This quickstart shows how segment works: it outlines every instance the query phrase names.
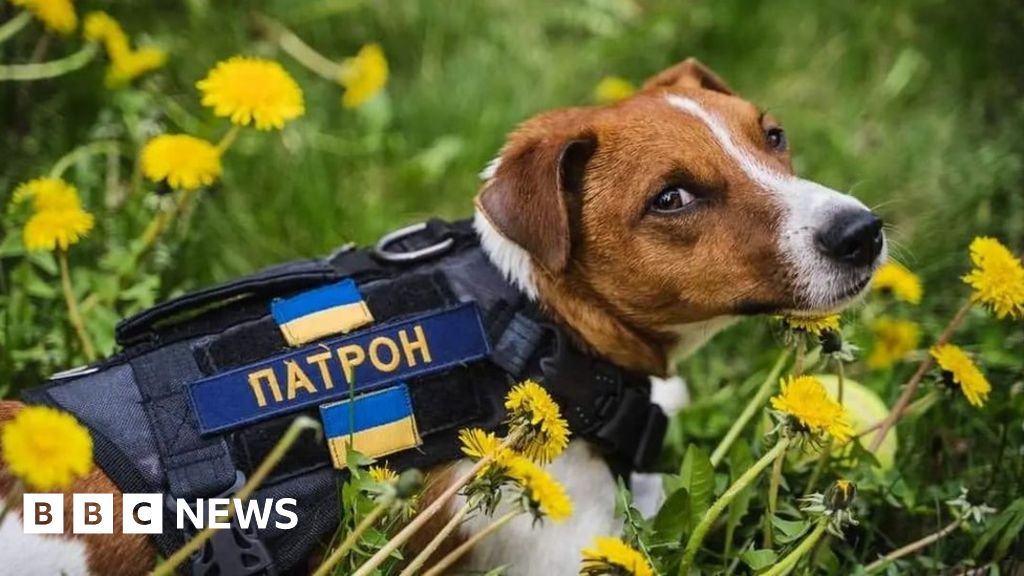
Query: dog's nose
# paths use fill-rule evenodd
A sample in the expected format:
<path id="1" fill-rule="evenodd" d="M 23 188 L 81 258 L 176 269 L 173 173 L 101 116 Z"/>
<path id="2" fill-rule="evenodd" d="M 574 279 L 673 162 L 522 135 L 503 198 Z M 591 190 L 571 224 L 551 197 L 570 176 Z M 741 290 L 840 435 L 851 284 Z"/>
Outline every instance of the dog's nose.
<path id="1" fill-rule="evenodd" d="M 882 220 L 870 211 L 859 209 L 843 211 L 833 216 L 827 227 L 817 232 L 815 238 L 819 250 L 833 260 L 855 266 L 866 266 L 872 264 L 882 250 L 884 241 Z"/>

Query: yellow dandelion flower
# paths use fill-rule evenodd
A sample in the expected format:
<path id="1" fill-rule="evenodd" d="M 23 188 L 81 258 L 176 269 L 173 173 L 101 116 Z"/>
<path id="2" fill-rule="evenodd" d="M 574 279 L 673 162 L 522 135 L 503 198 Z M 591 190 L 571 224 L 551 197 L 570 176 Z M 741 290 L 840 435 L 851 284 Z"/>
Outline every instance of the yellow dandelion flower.
<path id="1" fill-rule="evenodd" d="M 582 566 L 580 572 L 581 576 L 654 576 L 654 571 L 646 558 L 638 551 L 631 547 L 619 538 L 609 537 L 596 537 L 591 548 L 587 548 L 582 551 Z"/>
<path id="2" fill-rule="evenodd" d="M 304 113 L 303 93 L 297 83 L 279 63 L 271 60 L 241 56 L 236 56 L 218 63 L 196 87 L 202 92 L 202 105 L 213 108 L 214 114 L 223 117 L 229 117 L 232 123 L 242 126 L 253 124 L 258 130 L 281 129 L 287 121 L 300 116 Z"/>
<path id="3" fill-rule="evenodd" d="M 45 491 L 62 490 L 69 487 L 74 479 L 88 473 L 92 466 L 92 440 L 87 429 L 67 413 L 46 406 L 32 406 L 24 409 L 0 428 L 0 454 L 7 465 L 8 470 L 34 490 Z"/>
<path id="4" fill-rule="evenodd" d="M 11 0 L 12 4 L 28 10 L 50 30 L 67 35 L 74 31 L 77 26 L 77 17 L 71 0 Z"/>
<path id="5" fill-rule="evenodd" d="M 391 484 L 397 482 L 399 477 L 395 471 L 386 466 L 375 466 L 377 465 L 369 467 L 368 474 L 373 481 L 382 484 Z"/>
<path id="6" fill-rule="evenodd" d="M 144 74 L 161 67 L 166 63 L 167 55 L 164 50 L 154 47 L 144 47 L 137 50 L 131 50 L 128 36 L 118 22 L 105 12 L 97 11 L 86 15 L 83 28 L 85 38 L 90 41 L 103 43 L 111 63 L 107 71 L 106 82 L 109 87 L 123 85 Z"/>
<path id="7" fill-rule="evenodd" d="M 77 190 L 71 185 L 62 179 L 49 177 L 41 177 L 23 183 L 16 188 L 13 197 L 13 203 L 18 204 L 30 200 L 32 201 L 34 211 L 39 212 L 53 210 L 68 210 L 80 207 Z"/>
<path id="8" fill-rule="evenodd" d="M 811 376 L 795 377 L 780 380 L 781 393 L 771 399 L 772 407 L 796 419 L 800 425 L 805 427 L 815 434 L 827 434 L 842 444 L 852 436 L 853 431 L 844 408 L 830 396 L 818 379 Z"/>
<path id="9" fill-rule="evenodd" d="M 83 34 L 86 40 L 104 44 L 109 56 L 114 57 L 128 51 L 129 47 L 128 38 L 120 24 L 106 12 L 100 11 L 95 11 L 87 14 L 84 20 L 83 29 Z"/>
<path id="10" fill-rule="evenodd" d="M 219 151 L 216 146 L 204 140 L 183 134 L 164 135 L 153 138 L 143 148 L 140 156 L 143 174 L 152 181 L 157 182 L 166 181 L 172 188 L 189 190 L 211 185 L 220 175 L 222 170 Z"/>
<path id="11" fill-rule="evenodd" d="M 918 276 L 897 262 L 889 261 L 876 272 L 872 285 L 872 289 L 876 292 L 892 294 L 896 299 L 915 305 L 920 303 L 923 291 L 921 282 Z"/>
<path id="12" fill-rule="evenodd" d="M 974 289 L 973 299 L 991 308 L 1001 320 L 1007 316 L 1015 319 L 1024 317 L 1024 267 L 1019 259 L 995 238 L 979 237 L 973 240 L 970 246 L 971 259 L 974 267 L 969 274 L 963 277 L 964 281 Z"/>
<path id="13" fill-rule="evenodd" d="M 79 196 L 75 187 L 58 178 L 38 178 L 18 186 L 14 194 L 14 202 L 19 203 L 31 198 L 33 206 L 33 213 L 25 224 L 23 231 L 23 241 L 26 249 L 51 251 L 58 248 L 64 250 L 78 242 L 90 232 L 95 224 L 93 215 L 82 209 Z"/>
<path id="14" fill-rule="evenodd" d="M 474 460 L 479 460 L 486 457 L 493 457 L 492 461 L 478 471 L 477 477 L 482 478 L 495 471 L 502 475 L 507 473 L 507 469 L 511 460 L 518 457 L 513 451 L 502 446 L 502 442 L 494 433 L 485 431 L 479 428 L 462 429 L 458 432 L 461 445 L 461 451 L 467 456 Z"/>
<path id="15" fill-rule="evenodd" d="M 117 86 L 126 84 L 138 77 L 164 66 L 167 59 L 167 53 L 159 48 L 147 46 L 134 50 L 130 50 L 117 57 L 113 57 L 107 72 L 106 80 L 107 86 Z"/>
<path id="16" fill-rule="evenodd" d="M 963 350 L 955 345 L 946 344 L 931 349 L 930 353 L 936 361 L 942 371 L 949 374 L 954 382 L 959 386 L 962 392 L 970 404 L 977 407 L 983 406 L 986 401 L 991 389 L 990 384 L 980 370 Z"/>
<path id="17" fill-rule="evenodd" d="M 570 517 L 573 511 L 573 504 L 563 486 L 541 467 L 529 459 L 521 456 L 513 456 L 508 463 L 508 475 L 523 488 L 525 497 L 529 500 L 533 511 L 549 518 L 555 522 L 560 522 Z"/>
<path id="18" fill-rule="evenodd" d="M 387 60 L 380 45 L 373 43 L 362 46 L 355 56 L 347 59 L 342 64 L 342 69 L 339 82 L 346 88 L 341 102 L 345 108 L 358 108 L 375 97 L 387 84 L 389 73 L 389 69 Z"/>
<path id="19" fill-rule="evenodd" d="M 820 336 L 824 333 L 831 331 L 838 331 L 840 327 L 840 314 L 834 314 L 828 316 L 813 318 L 815 317 L 781 317 L 783 324 L 792 331 L 800 331 L 812 334 L 816 336 Z"/>
<path id="20" fill-rule="evenodd" d="M 867 359 L 868 368 L 881 369 L 887 368 L 906 357 L 911 352 L 917 348 L 921 335 L 919 326 L 914 322 L 883 316 L 872 323 L 871 330 L 874 335 L 874 343 L 871 354 Z"/>
<path id="21" fill-rule="evenodd" d="M 631 97 L 636 91 L 635 86 L 630 82 L 620 77 L 612 76 L 608 76 L 601 79 L 594 89 L 594 97 L 597 102 L 606 104 L 616 102 Z"/>
<path id="22" fill-rule="evenodd" d="M 487 432 L 479 428 L 459 430 L 459 438 L 462 445 L 461 449 L 464 454 L 474 459 L 479 459 L 496 454 L 500 446 L 500 441 L 494 433 Z"/>
<path id="23" fill-rule="evenodd" d="M 569 431 L 567 421 L 562 418 L 559 407 L 544 388 L 531 379 L 515 386 L 506 397 L 505 407 L 509 413 L 510 434 L 519 432 L 522 436 L 515 442 L 513 447 L 532 459 L 542 464 L 549 463 L 563 451 L 568 444 Z"/>
<path id="24" fill-rule="evenodd" d="M 77 243 L 91 231 L 94 225 L 94 217 L 83 209 L 73 211 L 47 211 L 34 214 L 26 223 L 23 232 L 23 239 L 26 249 L 32 251 L 41 250 L 52 251 L 58 248 L 64 250 Z"/>

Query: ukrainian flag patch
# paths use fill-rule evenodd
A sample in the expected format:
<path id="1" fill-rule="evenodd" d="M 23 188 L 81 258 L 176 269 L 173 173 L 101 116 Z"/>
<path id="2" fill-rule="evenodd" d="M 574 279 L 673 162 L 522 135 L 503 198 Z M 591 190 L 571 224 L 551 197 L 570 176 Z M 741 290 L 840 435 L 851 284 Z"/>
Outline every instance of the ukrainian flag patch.
<path id="1" fill-rule="evenodd" d="M 295 347 L 336 333 L 346 333 L 373 322 L 374 318 L 365 303 L 354 281 L 349 278 L 337 283 L 317 288 L 288 298 L 276 299 L 271 304 L 271 312 L 288 344 Z"/>
<path id="2" fill-rule="evenodd" d="M 422 443 L 418 432 L 407 385 L 403 383 L 389 388 L 321 406 L 320 411 L 326 437 L 334 466 L 340 470 L 346 467 L 346 448 L 351 441 L 353 449 L 369 457 L 376 458 L 418 446 Z"/>

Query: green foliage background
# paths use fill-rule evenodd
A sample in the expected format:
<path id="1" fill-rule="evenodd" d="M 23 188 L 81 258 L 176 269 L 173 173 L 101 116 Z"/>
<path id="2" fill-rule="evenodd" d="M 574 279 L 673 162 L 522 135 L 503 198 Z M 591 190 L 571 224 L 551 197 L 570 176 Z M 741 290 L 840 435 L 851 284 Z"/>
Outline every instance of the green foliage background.
<path id="1" fill-rule="evenodd" d="M 844 1 L 505 0 L 216 2 L 204 0 L 137 2 L 79 1 L 79 13 L 102 8 L 120 20 L 136 42 L 155 43 L 170 51 L 169 66 L 125 90 L 107 90 L 100 62 L 70 76 L 43 82 L 0 85 L 0 204 L 5 205 L 17 183 L 46 173 L 57 158 L 89 140 L 116 138 L 137 146 L 158 132 L 184 131 L 216 140 L 226 125 L 199 106 L 195 82 L 217 61 L 238 53 L 276 57 L 296 77 L 306 94 L 307 114 L 278 134 L 246 130 L 226 158 L 223 182 L 203 196 L 193 215 L 119 289 L 107 280 L 153 213 L 154 187 L 134 184 L 132 151 L 111 161 L 98 156 L 76 164 L 68 174 L 99 221 L 91 237 L 71 251 L 80 293 L 113 291 L 114 306 L 86 313 L 90 330 L 108 353 L 115 320 L 162 299 L 285 260 L 325 253 L 345 242 L 369 243 L 390 229 L 431 216 L 455 218 L 469 215 L 478 173 L 516 123 L 544 109 L 592 102 L 593 88 L 604 75 L 620 75 L 637 82 L 688 56 L 698 56 L 748 98 L 769 108 L 786 126 L 799 173 L 837 189 L 851 190 L 885 217 L 896 258 L 924 277 L 926 298 L 919 308 L 902 310 L 934 337 L 967 294 L 958 278 L 967 269 L 966 247 L 973 235 L 995 235 L 1019 254 L 1024 246 L 1024 5 L 1015 0 L 850 2 Z M 867 559 L 918 532 L 934 529 L 937 505 L 963 483 L 1001 509 L 1024 491 L 1022 323 L 993 321 L 978 312 L 957 338 L 983 362 L 995 390 L 983 414 L 955 401 L 901 428 L 900 474 L 893 472 L 872 488 L 892 506 L 874 511 L 870 527 L 858 531 L 847 552 Z M 0 231 L 0 393 L 10 396 L 81 360 L 62 315 L 55 265 L 48 256 L 27 256 L 20 248 L 20 220 L 8 209 Z M 688 443 L 714 447 L 778 348 L 779 336 L 762 320 L 748 320 L 745 326 L 720 337 L 680 368 L 693 388 L 695 403 L 675 425 L 666 466 L 677 466 Z M 391 66 L 387 94 L 357 112 L 340 107 L 340 88 L 304 70 L 260 35 L 251 15 L 255 10 L 279 19 L 325 55 L 339 60 L 367 42 L 381 42 Z M 856 364 L 852 374 L 891 402 L 914 366 L 873 374 Z M 40 47 L 38 26 L 0 46 L 0 62 L 24 62 Z M 968 554 L 974 539 L 952 537 L 939 554 L 948 561 Z M 43 49 L 50 59 L 72 52 L 81 41 L 50 38 Z M 870 349 L 869 335 L 855 324 L 846 336 Z M 0 21 L 15 13 L 7 3 L 0 5 Z"/>

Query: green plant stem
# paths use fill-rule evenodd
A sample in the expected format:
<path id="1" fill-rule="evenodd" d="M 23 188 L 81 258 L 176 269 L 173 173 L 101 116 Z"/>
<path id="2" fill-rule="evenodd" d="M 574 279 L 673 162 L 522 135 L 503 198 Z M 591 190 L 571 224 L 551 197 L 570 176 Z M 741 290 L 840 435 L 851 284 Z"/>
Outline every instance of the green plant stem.
<path id="1" fill-rule="evenodd" d="M 448 554 L 426 572 L 422 576 L 439 576 L 442 574 L 477 544 L 498 530 L 522 512 L 520 509 L 514 509 L 499 518 L 474 535 L 454 550 Z"/>
<path id="2" fill-rule="evenodd" d="M 813 492 L 822 473 L 823 473 L 829 459 L 833 446 L 833 440 L 830 436 L 823 450 L 817 460 L 804 492 L 805 494 L 809 494 Z"/>
<path id="3" fill-rule="evenodd" d="M 262 483 L 304 431 L 309 429 L 320 430 L 320 425 L 314 420 L 305 416 L 296 417 L 267 456 L 249 478 L 243 486 L 232 498 L 242 502 L 246 501 Z M 207 527 L 156 567 L 150 576 L 170 576 L 175 573 L 176 568 L 200 549 L 206 541 L 213 536 L 215 528 Z M 235 509 L 232 505 L 228 510 L 227 522 L 231 520 Z"/>
<path id="4" fill-rule="evenodd" d="M 773 544 L 772 525 L 771 521 L 775 514 L 777 509 L 778 492 L 781 482 L 783 466 L 785 459 L 786 451 L 782 451 L 774 460 L 769 484 L 768 501 L 768 512 L 765 517 L 764 528 L 764 548 L 771 548 Z"/>
<path id="5" fill-rule="evenodd" d="M 471 469 L 453 483 L 443 492 L 425 509 L 409 522 L 399 533 L 395 535 L 351 576 L 367 576 L 380 566 L 391 554 L 407 541 L 435 515 L 440 512 L 459 491 L 466 484 L 475 477 L 477 473 L 490 463 L 495 455 L 490 454 L 477 461 Z M 520 434 L 509 434 L 502 443 L 502 447 L 508 447 L 518 440 Z"/>
<path id="6" fill-rule="evenodd" d="M 871 573 L 881 569 L 897 559 L 901 558 L 916 552 L 926 547 L 957 530 L 964 525 L 964 520 L 958 519 L 939 530 L 916 541 L 906 545 L 880 558 L 866 567 L 866 573 Z"/>
<path id="7" fill-rule="evenodd" d="M 180 131 L 188 133 L 194 133 L 199 132 L 203 122 L 173 98 L 164 94 L 159 84 L 152 79 L 152 77 L 148 77 L 143 81 L 142 86 L 145 91 L 158 102 L 161 109 L 170 122 L 174 124 Z"/>
<path id="8" fill-rule="evenodd" d="M 924 358 L 916 371 L 909 380 L 903 392 L 893 406 L 888 415 L 882 422 L 877 433 L 869 446 L 869 450 L 873 452 L 877 450 L 890 430 L 902 416 L 909 405 L 922 380 L 934 363 L 934 357 L 929 353 Z M 961 324 L 973 306 L 973 298 L 969 300 L 960 308 L 947 325 L 934 344 L 933 348 L 946 344 L 954 332 Z"/>
<path id="9" fill-rule="evenodd" d="M 406 567 L 398 576 L 414 576 L 447 538 L 461 523 L 468 513 L 476 506 L 477 502 L 469 500 L 457 511 L 448 522 Z"/>
<path id="10" fill-rule="evenodd" d="M 282 50 L 306 68 L 320 76 L 332 82 L 340 82 L 343 67 L 318 52 L 281 23 L 262 14 L 255 15 L 258 24 L 262 26 L 270 38 L 277 43 Z"/>
<path id="11" fill-rule="evenodd" d="M 96 350 L 83 322 L 72 286 L 67 251 L 66 249 L 58 249 L 57 253 L 60 269 L 62 289 L 69 316 L 69 320 L 74 328 L 82 346 L 83 352 L 86 358 L 90 363 L 96 359 Z"/>
<path id="12" fill-rule="evenodd" d="M 845 371 L 843 361 L 835 357 L 837 382 L 837 401 L 842 407 L 844 399 Z"/>
<path id="13" fill-rule="evenodd" d="M 758 477 L 762 471 L 787 449 L 790 443 L 790 438 L 780 438 L 773 448 L 766 453 L 734 482 L 712 505 L 707 511 L 690 536 L 685 548 L 682 561 L 678 572 L 679 576 L 687 576 L 698 551 L 707 533 L 718 518 L 739 493 Z"/>
<path id="14" fill-rule="evenodd" d="M 28 23 L 32 21 L 32 15 L 28 10 L 24 10 L 13 18 L 0 26 L 0 43 L 4 42 L 26 27 Z"/>
<path id="15" fill-rule="evenodd" d="M 64 173 L 68 169 L 76 162 L 81 159 L 92 155 L 117 153 L 121 150 L 118 142 L 110 140 L 92 142 L 75 148 L 60 158 L 53 166 L 50 172 L 50 176 L 54 178 L 61 178 Z"/>
<path id="16" fill-rule="evenodd" d="M 182 190 L 177 192 L 178 197 L 171 209 L 159 208 L 137 241 L 139 247 L 130 253 L 129 257 L 116 271 L 113 282 L 118 289 L 114 293 L 116 297 L 125 278 L 135 268 L 138 263 L 156 244 L 159 239 L 167 229 L 174 218 L 184 212 L 188 204 L 196 194 L 198 190 Z M 93 294 L 83 301 L 83 309 L 87 311 L 101 302 L 99 296 Z"/>
<path id="17" fill-rule="evenodd" d="M 171 209 L 158 211 L 140 237 L 139 248 L 133 252 L 132 256 L 118 275 L 118 285 L 126 272 L 135 267 L 136 263 L 140 260 L 155 246 L 157 241 L 167 229 L 173 219 L 182 212 L 196 191 L 187 189 L 178 192 L 178 196 Z"/>
<path id="18" fill-rule="evenodd" d="M 316 570 L 312 576 L 326 576 L 331 573 L 335 566 L 342 560 L 355 545 L 362 534 L 376 523 L 381 516 L 390 508 L 394 500 L 394 496 L 381 497 L 380 502 L 367 514 L 347 536 L 344 540 Z"/>
<path id="19" fill-rule="evenodd" d="M 0 81 L 31 81 L 52 78 L 73 72 L 85 66 L 95 57 L 98 51 L 97 44 L 93 43 L 88 43 L 73 54 L 61 59 L 48 62 L 24 64 L 0 65 Z"/>
<path id="20" fill-rule="evenodd" d="M 240 132 L 241 126 L 234 123 L 221 139 L 216 146 L 218 153 L 223 154 L 234 142 Z"/>
<path id="21" fill-rule="evenodd" d="M 783 576 L 791 571 L 797 564 L 817 543 L 824 534 L 827 528 L 828 522 L 828 517 L 822 517 L 818 522 L 813 531 L 791 552 L 767 571 L 760 576 Z"/>
<path id="22" fill-rule="evenodd" d="M 774 390 L 782 370 L 789 358 L 790 352 L 789 348 L 785 348 L 778 357 L 775 363 L 739 417 L 732 425 L 710 456 L 710 462 L 714 468 L 722 461 L 745 427 L 749 422 L 764 405 Z"/>
<path id="23" fill-rule="evenodd" d="M 807 344 L 805 336 L 802 334 L 797 334 L 796 355 L 792 372 L 794 377 L 803 375 Z"/>

